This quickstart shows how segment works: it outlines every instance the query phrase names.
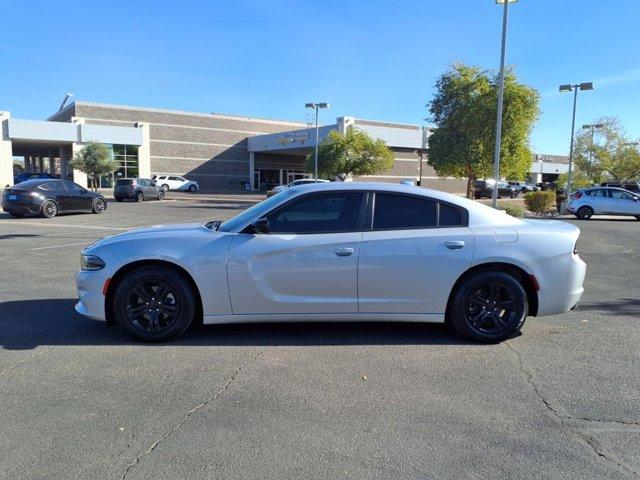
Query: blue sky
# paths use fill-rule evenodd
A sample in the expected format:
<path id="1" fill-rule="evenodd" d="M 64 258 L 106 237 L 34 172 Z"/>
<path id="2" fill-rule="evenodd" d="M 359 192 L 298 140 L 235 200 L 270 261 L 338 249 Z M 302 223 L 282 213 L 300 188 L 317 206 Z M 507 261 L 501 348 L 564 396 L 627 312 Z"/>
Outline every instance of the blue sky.
<path id="1" fill-rule="evenodd" d="M 339 0 L 103 1 L 46 1 L 4 0 L 0 22 L 3 40 L 0 44 L 0 108 L 19 118 L 45 118 L 56 110 L 65 92 L 72 92 L 81 100 L 206 112 L 215 112 L 305 121 L 304 103 L 315 99 L 330 102 L 333 108 L 321 116 L 328 123 L 342 115 L 418 124 L 427 114 L 425 106 L 432 96 L 435 79 L 454 60 L 496 69 L 499 62 L 501 8 L 491 0 Z M 578 126 L 604 115 L 619 117 L 632 137 L 640 137 L 640 2 L 636 0 L 521 0 L 510 8 L 508 64 L 514 65 L 521 80 L 540 90 L 542 112 L 531 140 L 536 152 L 566 154 L 569 148 L 571 95 L 556 93 L 559 83 L 594 81 L 595 91 L 580 93 L 577 120 Z"/>

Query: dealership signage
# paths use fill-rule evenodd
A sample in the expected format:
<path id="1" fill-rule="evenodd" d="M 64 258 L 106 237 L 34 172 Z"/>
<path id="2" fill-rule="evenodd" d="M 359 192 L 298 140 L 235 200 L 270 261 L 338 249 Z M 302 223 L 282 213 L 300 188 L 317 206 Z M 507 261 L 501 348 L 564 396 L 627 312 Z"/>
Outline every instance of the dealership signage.
<path id="1" fill-rule="evenodd" d="M 307 131 L 302 131 L 298 132 L 290 132 L 282 134 L 276 137 L 276 142 L 283 145 L 286 144 L 298 141 L 303 142 L 309 139 L 309 135 Z"/>

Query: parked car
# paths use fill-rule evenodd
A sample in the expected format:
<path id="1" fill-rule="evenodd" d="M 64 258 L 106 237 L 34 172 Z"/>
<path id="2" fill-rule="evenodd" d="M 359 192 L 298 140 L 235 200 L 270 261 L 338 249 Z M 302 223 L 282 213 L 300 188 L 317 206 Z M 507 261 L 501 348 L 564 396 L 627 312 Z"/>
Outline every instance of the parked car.
<path id="1" fill-rule="evenodd" d="M 306 179 L 301 179 L 295 180 L 289 183 L 289 184 L 277 186 L 270 190 L 268 190 L 266 194 L 268 198 L 279 193 L 284 190 L 297 186 L 313 183 L 331 183 L 327 180 L 320 179 L 316 180 L 308 178 Z"/>
<path id="2" fill-rule="evenodd" d="M 103 213 L 107 207 L 106 199 L 98 193 L 92 192 L 73 182 L 54 179 L 36 179 L 25 181 L 4 190 L 2 205 L 3 210 L 15 217 L 21 217 L 26 214 L 35 214 L 48 218 L 55 217 L 58 213 L 77 212 L 92 212 L 98 214 Z"/>
<path id="3" fill-rule="evenodd" d="M 573 308 L 581 299 L 586 266 L 575 251 L 580 229 L 568 223 L 518 219 L 480 203 L 448 193 L 396 184 L 337 183 L 294 186 L 224 221 L 158 226 L 124 232 L 99 241 L 81 251 L 82 267 L 76 278 L 79 300 L 75 310 L 91 318 L 118 324 L 127 334 L 144 341 L 163 341 L 183 333 L 194 320 L 210 324 L 275 321 L 392 321 L 449 322 L 470 339 L 495 343 L 517 334 L 527 317 L 558 314 Z"/>
<path id="4" fill-rule="evenodd" d="M 491 198 L 495 183 L 487 180 L 482 180 L 480 181 L 476 181 L 475 188 L 475 198 Z M 513 187 L 506 182 L 498 182 L 498 198 L 504 197 L 515 198 L 519 195 L 520 192 L 517 188 Z"/>
<path id="5" fill-rule="evenodd" d="M 158 186 L 160 186 L 165 192 L 170 190 L 179 191 L 188 191 L 195 194 L 199 189 L 199 185 L 197 182 L 185 179 L 184 177 L 171 175 L 154 175 L 152 178 Z"/>
<path id="6" fill-rule="evenodd" d="M 18 184 L 25 181 L 29 180 L 40 179 L 52 179 L 56 178 L 49 173 L 43 172 L 24 172 L 14 176 L 14 184 Z"/>
<path id="7" fill-rule="evenodd" d="M 595 214 L 634 216 L 640 221 L 640 195 L 621 188 L 608 188 L 596 187 L 594 188 L 580 189 L 572 194 L 567 205 L 567 209 L 578 218 L 588 220 Z"/>
<path id="8" fill-rule="evenodd" d="M 534 191 L 538 191 L 539 189 L 537 186 L 528 182 L 510 181 L 509 180 L 508 184 L 520 192 L 524 194 L 525 193 Z"/>
<path id="9" fill-rule="evenodd" d="M 132 199 L 138 202 L 151 199 L 162 200 L 164 197 L 164 190 L 158 186 L 151 179 L 135 178 L 126 178 L 122 179 L 117 179 L 114 188 L 114 197 L 117 202 L 121 202 L 125 199 Z"/>
<path id="10" fill-rule="evenodd" d="M 622 188 L 629 191 L 636 193 L 640 193 L 640 182 L 628 182 L 624 183 L 618 182 L 605 182 L 600 185 L 604 187 L 613 187 Z"/>

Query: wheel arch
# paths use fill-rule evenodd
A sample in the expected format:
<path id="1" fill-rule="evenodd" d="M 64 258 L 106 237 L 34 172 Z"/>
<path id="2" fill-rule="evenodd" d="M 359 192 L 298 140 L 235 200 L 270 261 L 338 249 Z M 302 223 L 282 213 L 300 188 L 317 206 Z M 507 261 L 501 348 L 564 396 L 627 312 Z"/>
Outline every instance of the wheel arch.
<path id="1" fill-rule="evenodd" d="M 525 291 L 527 296 L 529 316 L 536 316 L 538 309 L 538 288 L 536 282 L 529 273 L 520 267 L 512 263 L 504 262 L 489 262 L 476 265 L 470 268 L 460 275 L 456 281 L 451 291 L 448 299 L 446 316 L 450 309 L 450 305 L 453 299 L 455 293 L 460 284 L 469 277 L 479 272 L 490 271 L 500 271 L 511 274 L 521 284 Z"/>
<path id="2" fill-rule="evenodd" d="M 120 281 L 129 273 L 139 268 L 149 266 L 160 266 L 170 269 L 184 277 L 190 285 L 196 297 L 197 301 L 196 308 L 195 323 L 201 323 L 203 316 L 203 304 L 200 291 L 192 276 L 184 268 L 177 264 L 166 260 L 149 259 L 139 260 L 128 263 L 120 267 L 114 274 L 109 281 L 105 295 L 105 316 L 108 327 L 115 324 L 115 320 L 112 309 L 113 296 L 116 288 Z"/>

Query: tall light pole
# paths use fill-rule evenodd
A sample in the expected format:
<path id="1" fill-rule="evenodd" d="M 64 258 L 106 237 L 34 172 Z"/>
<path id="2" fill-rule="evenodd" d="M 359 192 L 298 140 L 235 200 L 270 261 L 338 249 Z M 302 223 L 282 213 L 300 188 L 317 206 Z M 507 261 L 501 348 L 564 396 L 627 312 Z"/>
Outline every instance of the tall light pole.
<path id="1" fill-rule="evenodd" d="M 587 125 L 582 125 L 582 130 L 590 129 L 590 147 L 589 158 L 591 165 L 593 162 L 593 156 L 594 136 L 594 132 L 596 129 L 600 129 L 604 127 L 604 124 L 585 124 Z"/>
<path id="2" fill-rule="evenodd" d="M 329 104 L 325 102 L 310 102 L 305 104 L 305 108 L 315 109 L 315 143 L 314 166 L 314 179 L 317 183 L 318 177 L 318 156 L 319 134 L 318 117 L 320 108 L 329 108 Z"/>
<path id="3" fill-rule="evenodd" d="M 508 7 L 509 3 L 517 3 L 518 0 L 495 0 L 496 4 L 503 4 L 503 17 L 502 34 L 501 51 L 497 108 L 497 115 L 496 134 L 494 154 L 494 183 L 492 195 L 492 207 L 497 208 L 498 184 L 500 176 L 500 157 L 501 137 L 503 108 L 504 86 L 504 68 L 506 52 L 506 41 L 508 17 Z"/>
<path id="4" fill-rule="evenodd" d="M 593 90 L 593 82 L 585 82 L 578 84 L 564 84 L 559 86 L 559 92 L 567 92 L 574 91 L 574 96 L 571 132 L 570 151 L 567 183 L 565 189 L 566 200 L 568 199 L 571 193 L 572 175 L 572 170 L 573 148 L 574 142 L 575 120 L 577 97 L 578 90 Z"/>

